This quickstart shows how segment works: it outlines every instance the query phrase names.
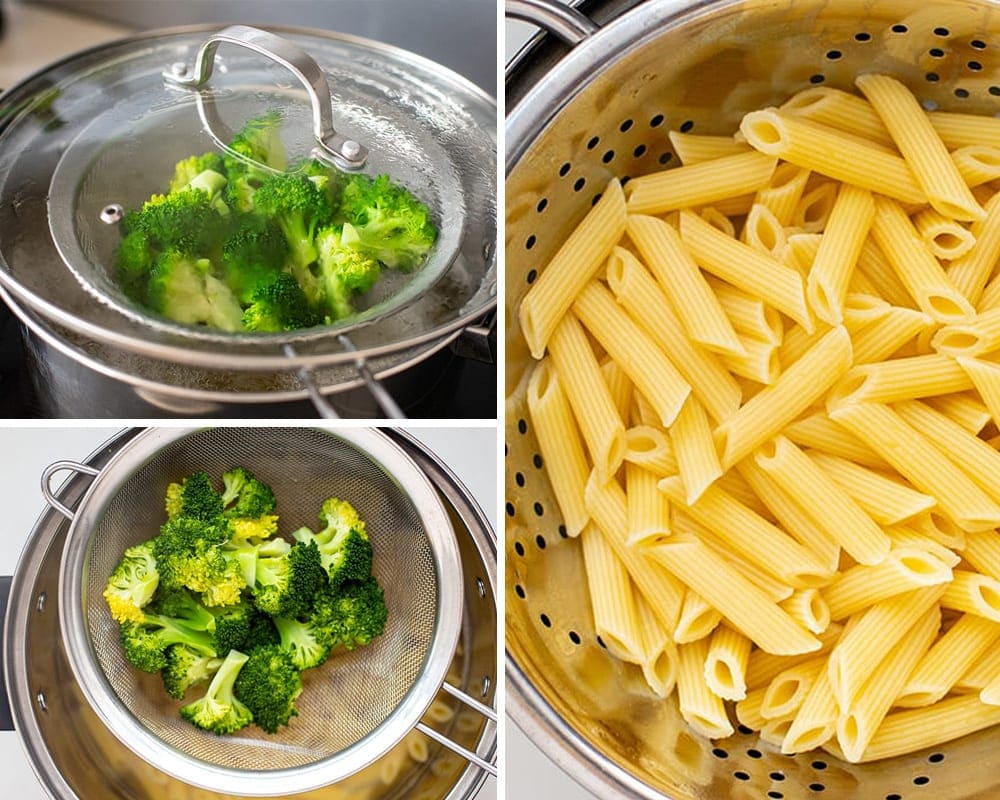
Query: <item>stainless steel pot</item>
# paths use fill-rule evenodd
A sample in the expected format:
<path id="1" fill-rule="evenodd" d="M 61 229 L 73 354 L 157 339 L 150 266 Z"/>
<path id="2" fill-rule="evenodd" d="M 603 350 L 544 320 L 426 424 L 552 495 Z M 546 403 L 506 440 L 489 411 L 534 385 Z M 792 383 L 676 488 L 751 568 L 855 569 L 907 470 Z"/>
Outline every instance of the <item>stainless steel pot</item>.
<path id="1" fill-rule="evenodd" d="M 696 800 L 715 798 L 913 798 L 924 790 L 936 799 L 983 800 L 1000 796 L 995 757 L 1000 727 L 928 751 L 858 766 L 819 753 L 784 756 L 748 729 L 715 743 L 693 734 L 681 717 L 674 697 L 664 702 L 651 694 L 638 672 L 608 655 L 594 633 L 578 540 L 567 539 L 528 414 L 524 379 L 532 362 L 516 319 L 522 297 L 612 176 L 623 179 L 653 172 L 676 161 L 666 134 L 671 128 L 707 134 L 732 134 L 743 113 L 782 102 L 796 91 L 819 83 L 850 91 L 857 73 L 883 70 L 901 77 L 927 105 L 949 111 L 996 114 L 1000 92 L 1000 4 L 988 1 L 865 0 L 856 3 L 819 0 L 657 0 L 579 4 L 607 23 L 600 27 L 573 9 L 543 0 L 507 0 L 513 14 L 550 29 L 556 36 L 538 36 L 513 62 L 507 76 L 506 159 L 506 486 L 507 708 L 511 717 L 551 758 L 597 797 Z"/>
<path id="2" fill-rule="evenodd" d="M 222 798 L 226 795 L 205 792 L 174 780 L 138 759 L 105 728 L 76 685 L 62 643 L 57 602 L 59 563 L 69 524 L 51 508 L 39 517 L 13 579 L 5 621 L 3 665 L 12 719 L 39 780 L 50 795 L 61 800 L 91 800 L 95 797 L 122 798 Z M 404 432 L 392 431 L 391 435 L 434 484 L 455 527 L 466 577 L 464 617 L 460 648 L 453 669 L 465 691 L 492 704 L 496 682 L 495 540 L 485 516 L 456 477 L 430 452 Z M 362 773 L 336 785 L 295 797 L 338 798 L 417 798 L 459 800 L 476 795 L 486 774 L 428 739 L 417 750 L 427 749 L 427 760 L 419 763 L 404 752 L 392 751 Z M 488 760 L 495 754 L 496 726 L 454 701 L 455 717 L 441 729 L 450 737 Z M 84 463 L 98 471 L 138 433 L 126 430 L 90 455 Z M 56 493 L 60 502 L 73 507 L 85 494 L 91 478 L 75 473 Z"/>
<path id="3" fill-rule="evenodd" d="M 132 405 L 155 416 L 190 404 L 195 415 L 206 407 L 272 404 L 277 413 L 295 413 L 297 400 L 311 399 L 322 415 L 335 414 L 322 397 L 365 386 L 383 415 L 402 416 L 402 411 L 376 380 L 403 370 L 446 346 L 463 331 L 476 332 L 496 301 L 495 216 L 495 101 L 459 76 L 412 54 L 356 37 L 299 29 L 281 29 L 282 39 L 237 25 L 221 32 L 203 26 L 153 32 L 82 52 L 50 67 L 0 96 L 0 282 L 5 300 L 31 332 L 99 376 L 112 375 L 135 390 Z M 277 107 L 287 116 L 285 143 L 294 158 L 338 141 L 367 153 L 366 171 L 388 174 L 426 199 L 442 234 L 425 267 L 408 277 L 393 273 L 383 282 L 401 284 L 355 316 L 334 325 L 281 334 L 229 334 L 173 323 L 136 306 L 118 290 L 110 266 L 117 237 L 109 206 L 133 207 L 160 187 L 177 159 L 196 149 L 211 150 L 244 120 Z M 204 63 L 217 65 L 205 87 L 185 87 L 173 72 L 211 50 Z M 309 90 L 301 92 L 286 70 L 287 65 Z M 159 394 L 174 398 L 167 410 L 157 403 Z M 215 53 L 212 42 L 220 36 L 227 43 Z M 97 400 L 85 417 L 102 411 Z"/>

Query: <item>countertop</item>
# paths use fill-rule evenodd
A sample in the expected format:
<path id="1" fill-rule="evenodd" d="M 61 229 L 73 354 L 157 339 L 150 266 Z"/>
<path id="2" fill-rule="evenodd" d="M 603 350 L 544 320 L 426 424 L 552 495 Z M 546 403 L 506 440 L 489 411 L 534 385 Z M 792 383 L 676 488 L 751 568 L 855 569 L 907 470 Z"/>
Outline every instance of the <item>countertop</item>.
<path id="1" fill-rule="evenodd" d="M 39 478 L 43 469 L 52 462 L 65 459 L 83 459 L 116 432 L 116 428 L 98 427 L 19 427 L 0 429 L 0 505 L 4 510 L 6 532 L 0 540 L 0 575 L 14 575 L 19 556 L 38 517 L 46 508 L 39 487 Z M 451 468 L 479 502 L 495 529 L 496 525 L 496 460 L 482 455 L 496 452 L 496 430 L 491 427 L 454 429 L 436 427 L 406 426 L 407 430 L 421 440 Z M 0 732 L 0 773 L 3 777 L 2 797 L 20 800 L 44 800 L 48 797 L 36 779 L 16 732 Z M 497 785 L 495 779 L 489 778 L 475 800 L 497 800 Z"/>

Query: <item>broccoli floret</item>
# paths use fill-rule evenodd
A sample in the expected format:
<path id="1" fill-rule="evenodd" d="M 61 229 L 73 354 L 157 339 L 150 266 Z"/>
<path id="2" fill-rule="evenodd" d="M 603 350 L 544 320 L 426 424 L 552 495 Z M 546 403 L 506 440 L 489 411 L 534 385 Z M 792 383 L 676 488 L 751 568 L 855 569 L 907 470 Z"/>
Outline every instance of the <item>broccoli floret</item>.
<path id="1" fill-rule="evenodd" d="M 149 672 L 157 672 L 167 664 L 166 649 L 172 645 L 182 644 L 201 655 L 214 657 L 218 654 L 211 642 L 211 634 L 203 630 L 197 630 L 184 624 L 178 620 L 158 614 L 143 614 L 140 621 L 128 621 L 121 624 L 120 635 L 125 656 L 128 661 L 141 670 Z"/>
<path id="2" fill-rule="evenodd" d="M 184 587 L 201 594 L 201 601 L 208 606 L 237 604 L 246 585 L 240 566 L 235 560 L 226 558 L 221 545 L 229 540 L 228 520 L 220 516 L 211 522 L 183 515 L 168 520 L 162 527 L 160 535 L 154 539 L 154 552 L 161 575 L 161 583 L 168 588 Z"/>
<path id="3" fill-rule="evenodd" d="M 240 518 L 254 518 L 269 514 L 276 509 L 276 499 L 270 486 L 256 478 L 250 471 L 238 465 L 222 475 L 224 486 L 222 498 L 226 516 Z"/>
<path id="4" fill-rule="evenodd" d="M 128 296 L 142 303 L 147 303 L 146 285 L 157 256 L 148 237 L 142 230 L 134 230 L 121 240 L 116 255 L 116 275 L 122 288 Z"/>
<path id="5" fill-rule="evenodd" d="M 209 680 L 223 663 L 222 659 L 203 655 L 184 645 L 177 644 L 167 648 L 165 656 L 167 662 L 161 671 L 164 686 L 168 694 L 176 699 L 182 699 L 189 688 Z"/>
<path id="6" fill-rule="evenodd" d="M 221 735 L 232 733 L 253 722 L 253 713 L 233 694 L 233 686 L 242 668 L 248 659 L 248 655 L 236 650 L 231 650 L 216 673 L 203 697 L 196 701 L 181 708 L 180 713 L 183 718 L 200 728 Z"/>
<path id="7" fill-rule="evenodd" d="M 273 281 L 284 265 L 288 252 L 288 245 L 280 229 L 274 223 L 255 215 L 244 215 L 237 220 L 235 232 L 223 243 L 222 254 L 225 282 L 242 304 L 250 304 L 258 288 Z"/>
<path id="8" fill-rule="evenodd" d="M 300 175 L 270 175 L 255 193 L 254 198 L 255 211 L 275 219 L 289 245 L 292 263 L 302 271 L 317 259 L 317 253 L 313 240 L 316 228 L 330 221 L 333 211 L 328 194 L 307 177 Z"/>
<path id="9" fill-rule="evenodd" d="M 283 120 L 279 112 L 271 111 L 263 116 L 249 120 L 228 146 L 238 157 L 228 154 L 223 158 L 227 171 L 238 173 L 255 166 L 247 163 L 246 158 L 283 172 L 288 164 L 280 133 Z"/>
<path id="10" fill-rule="evenodd" d="M 328 226 L 320 230 L 316 236 L 319 268 L 325 292 L 327 307 L 333 319 L 341 319 L 354 313 L 352 299 L 353 293 L 362 293 L 370 290 L 380 276 L 381 270 L 377 261 L 354 247 L 345 245 L 342 241 L 341 233 L 336 227 Z"/>
<path id="11" fill-rule="evenodd" d="M 374 577 L 370 576 L 365 580 L 348 582 L 338 589 L 326 589 L 316 597 L 313 614 L 310 619 L 313 626 L 325 630 L 332 647 L 341 646 L 350 649 L 367 644 L 375 637 L 381 635 L 384 630 L 387 614 L 383 591 Z"/>
<path id="12" fill-rule="evenodd" d="M 232 649 L 243 650 L 248 637 L 250 633 L 251 623 L 257 614 L 252 605 L 244 600 L 236 604 L 214 608 L 209 612 L 213 617 L 213 644 L 219 653 L 225 653 Z"/>
<path id="13" fill-rule="evenodd" d="M 238 541 L 259 540 L 271 537 L 277 530 L 278 515 L 264 515 L 253 518 L 230 518 L 231 540 Z"/>
<path id="14" fill-rule="evenodd" d="M 317 667 L 325 662 L 333 644 L 329 631 L 321 624 L 300 621 L 289 617 L 274 617 L 273 621 L 280 637 L 281 647 L 288 652 L 294 665 L 301 670 Z"/>
<path id="15" fill-rule="evenodd" d="M 281 640 L 271 616 L 255 610 L 252 614 L 247 637 L 243 648 L 245 652 L 251 653 L 258 648 L 269 645 L 279 645 Z"/>
<path id="16" fill-rule="evenodd" d="M 235 604 L 223 605 L 207 608 L 196 600 L 187 589 L 171 589 L 161 590 L 151 608 L 155 613 L 172 618 L 192 629 L 208 632 L 211 636 L 212 647 L 219 653 L 225 653 L 232 649 L 240 649 L 248 633 L 253 607 L 248 603 L 238 600 Z"/>
<path id="17" fill-rule="evenodd" d="M 166 497 L 166 510 L 169 518 L 180 516 L 191 517 L 209 522 L 214 521 L 222 515 L 224 507 L 223 497 L 215 491 L 208 473 L 204 471 L 198 471 L 187 477 L 180 483 L 171 483 L 168 487 Z"/>
<path id="18" fill-rule="evenodd" d="M 171 587 L 162 589 L 157 595 L 150 608 L 151 612 L 164 617 L 172 618 L 194 630 L 213 632 L 215 619 L 212 613 L 194 599 L 187 589 Z"/>
<path id="19" fill-rule="evenodd" d="M 113 618 L 119 622 L 132 621 L 139 622 L 143 616 L 142 610 L 152 599 L 159 584 L 160 577 L 155 558 L 152 540 L 126 549 L 122 558 L 109 577 L 104 594 Z"/>
<path id="20" fill-rule="evenodd" d="M 347 244 L 354 245 L 386 266 L 409 272 L 421 263 L 435 241 L 438 234 L 430 220 L 428 208 L 403 187 L 393 184 L 385 174 L 373 180 L 362 175 L 353 175 L 347 181 L 342 193 L 339 214 L 344 219 L 343 238 Z"/>
<path id="21" fill-rule="evenodd" d="M 322 565 L 318 548 L 313 542 L 296 544 L 285 554 L 279 556 L 259 557 L 256 566 L 256 580 L 253 592 L 255 605 L 260 610 L 271 615 L 294 617 L 306 614 L 311 608 L 314 595 L 327 581 Z"/>
<path id="22" fill-rule="evenodd" d="M 165 195 L 154 195 L 145 203 L 133 222 L 134 229 L 144 232 L 151 243 L 162 250 L 175 250 L 184 255 L 197 256 L 206 254 L 219 242 L 226 229 L 225 222 L 215 206 L 212 195 L 203 191 L 191 188 Z"/>
<path id="23" fill-rule="evenodd" d="M 323 503 L 320 519 L 326 523 L 324 529 L 315 534 L 306 526 L 292 533 L 293 538 L 301 542 L 315 541 L 319 549 L 323 566 L 328 575 L 331 586 L 336 587 L 348 580 L 362 580 L 371 574 L 373 555 L 365 524 L 355 509 L 349 502 L 335 498 L 330 498 Z"/>
<path id="24" fill-rule="evenodd" d="M 175 166 L 174 176 L 170 184 L 169 192 L 177 192 L 183 190 L 192 182 L 194 178 L 205 171 L 210 170 L 220 174 L 224 168 L 222 157 L 216 153 L 205 153 L 199 156 L 192 156 L 178 162 Z"/>
<path id="25" fill-rule="evenodd" d="M 303 688 L 299 669 L 295 666 L 287 652 L 274 644 L 253 649 L 235 684 L 235 693 L 251 711 L 256 724 L 268 733 L 276 733 L 280 726 L 287 725 L 290 718 L 298 714 L 294 704 Z"/>
<path id="26" fill-rule="evenodd" d="M 253 303 L 243 312 L 242 323 L 249 331 L 273 332 L 310 327 L 320 323 L 320 319 L 311 307 L 307 298 L 296 279 L 287 273 L 279 273 L 271 283 L 259 287 L 253 296 Z"/>
<path id="27" fill-rule="evenodd" d="M 167 250 L 160 256 L 152 270 L 147 290 L 149 307 L 166 317 L 183 324 L 204 324 L 227 331 L 236 331 L 242 328 L 243 311 L 237 299 L 226 285 L 211 273 L 211 262 L 207 259 L 190 259 L 177 250 Z"/>

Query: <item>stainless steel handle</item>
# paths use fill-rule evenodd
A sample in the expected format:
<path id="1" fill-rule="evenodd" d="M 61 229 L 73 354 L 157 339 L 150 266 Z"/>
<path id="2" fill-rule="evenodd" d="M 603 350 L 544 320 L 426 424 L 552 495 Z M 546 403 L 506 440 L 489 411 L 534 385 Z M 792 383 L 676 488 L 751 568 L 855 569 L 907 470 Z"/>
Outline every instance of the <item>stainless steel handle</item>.
<path id="1" fill-rule="evenodd" d="M 497 777 L 497 769 L 495 765 L 482 758 L 475 753 L 459 745 L 445 735 L 421 722 L 414 727 L 430 738 L 479 767 L 492 776 Z M 497 714 L 495 710 L 473 698 L 447 682 L 442 683 L 442 689 L 469 707 L 481 714 L 493 723 L 497 722 Z"/>
<path id="2" fill-rule="evenodd" d="M 540 27 L 556 36 L 570 46 L 578 45 L 598 31 L 599 27 L 581 12 L 557 0 L 505 0 L 505 15 Z"/>
<path id="3" fill-rule="evenodd" d="M 52 477 L 59 472 L 69 471 L 97 477 L 100 471 L 88 465 L 69 460 L 55 462 L 46 467 L 41 476 L 41 489 L 46 502 L 54 509 L 72 522 L 75 518 L 75 512 L 58 500 L 51 484 Z"/>
<path id="4" fill-rule="evenodd" d="M 209 37 L 199 49 L 193 68 L 179 61 L 162 73 L 167 81 L 181 87 L 197 89 L 207 82 L 213 71 L 216 52 L 222 42 L 247 48 L 274 61 L 289 70 L 304 86 L 310 99 L 313 113 L 313 131 L 319 147 L 316 154 L 346 169 L 357 169 L 363 166 L 369 152 L 361 143 L 337 133 L 333 125 L 332 99 L 324 73 L 309 55 L 288 40 L 266 31 L 244 25 L 233 25 Z"/>

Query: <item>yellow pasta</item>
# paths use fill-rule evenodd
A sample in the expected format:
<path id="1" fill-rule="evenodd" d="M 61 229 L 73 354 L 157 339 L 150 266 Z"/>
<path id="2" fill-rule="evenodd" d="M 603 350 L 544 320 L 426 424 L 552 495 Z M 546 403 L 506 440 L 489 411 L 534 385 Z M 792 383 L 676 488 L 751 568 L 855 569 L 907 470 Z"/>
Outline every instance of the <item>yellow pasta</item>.
<path id="1" fill-rule="evenodd" d="M 876 197 L 876 211 L 872 229 L 872 236 L 909 294 L 917 303 L 920 309 L 936 320 L 946 324 L 974 314 L 974 309 L 969 301 L 950 281 L 941 266 L 924 244 L 914 226 L 898 203 L 883 197 Z"/>
<path id="2" fill-rule="evenodd" d="M 751 295 L 714 278 L 709 278 L 709 285 L 716 296 L 724 312 L 738 334 L 746 338 L 751 338 L 774 345 L 780 345 L 784 332 L 781 317 L 775 309 L 767 305 L 761 298 Z"/>
<path id="3" fill-rule="evenodd" d="M 754 249 L 779 260 L 787 244 L 787 240 L 783 226 L 777 218 L 766 206 L 755 202 L 747 216 L 741 232 L 740 241 Z"/>
<path id="4" fill-rule="evenodd" d="M 1000 256 L 1000 194 L 996 194 L 985 204 L 986 216 L 972 225 L 969 232 L 974 239 L 974 244 L 967 253 L 952 262 L 947 272 L 947 276 L 954 286 L 975 306 L 979 306 L 986 285 Z M 980 307 L 980 312 L 988 310 Z"/>
<path id="5" fill-rule="evenodd" d="M 935 209 L 929 207 L 913 216 L 912 220 L 919 235 L 933 255 L 938 259 L 951 261 L 960 258 L 971 250 L 977 240 L 971 231 L 956 221 L 943 215 Z M 954 280 L 949 269 L 949 276 Z"/>
<path id="6" fill-rule="evenodd" d="M 641 658 L 643 648 L 638 615 L 629 574 L 606 538 L 596 526 L 588 525 L 581 534 L 581 539 L 585 568 L 596 632 L 611 652 L 623 660 L 634 662 Z"/>
<path id="7" fill-rule="evenodd" d="M 1000 364 L 962 357 L 957 357 L 956 361 L 969 378 L 972 384 L 978 392 L 987 408 L 988 408 L 995 423 L 1000 421 Z"/>
<path id="8" fill-rule="evenodd" d="M 725 354 L 744 355 L 745 351 L 722 308 L 691 255 L 685 249 L 678 233 L 662 220 L 647 216 L 630 215 L 627 227 L 628 235 L 668 296 L 679 316 L 689 337 L 708 349 Z"/>
<path id="9" fill-rule="evenodd" d="M 814 589 L 798 590 L 790 597 L 781 603 L 781 607 L 805 628 L 815 634 L 822 633 L 829 625 L 831 620 L 829 607 L 818 590 Z"/>
<path id="10" fill-rule="evenodd" d="M 673 638 L 677 644 L 687 644 L 710 636 L 720 623 L 722 617 L 717 610 L 695 592 L 689 590 L 685 595 L 677 625 L 674 631 Z"/>
<path id="11" fill-rule="evenodd" d="M 584 502 L 584 489 L 590 473 L 578 428 L 558 376 L 547 361 L 542 361 L 535 368 L 527 392 L 528 406 L 541 454 L 547 466 L 547 475 L 562 513 L 568 536 L 578 536 L 589 519 Z"/>
<path id="12" fill-rule="evenodd" d="M 1000 580 L 1000 536 L 993 531 L 986 531 L 967 534 L 965 545 L 962 549 L 962 555 L 976 570 L 993 578 Z"/>
<path id="13" fill-rule="evenodd" d="M 660 477 L 678 474 L 678 464 L 671 444 L 666 435 L 658 428 L 642 425 L 638 425 L 626 430 L 624 459 Z"/>
<path id="14" fill-rule="evenodd" d="M 625 230 L 626 218 L 624 195 L 618 179 L 612 179 L 603 193 L 601 199 L 590 211 L 547 265 L 520 304 L 519 317 L 522 332 L 533 356 L 540 359 L 544 353 L 549 340 L 564 315 L 570 308 L 576 296 L 604 264 L 613 247 L 617 244 Z"/>
<path id="15" fill-rule="evenodd" d="M 827 657 L 821 656 L 782 671 L 769 685 L 761 702 L 760 715 L 769 720 L 793 718 L 801 706 L 812 685 L 818 677 L 821 670 L 827 668 Z"/>
<path id="16" fill-rule="evenodd" d="M 806 193 L 801 199 L 793 213 L 792 220 L 792 227 L 807 234 L 818 233 L 826 228 L 835 203 L 838 191 L 837 184 L 833 182 L 823 182 Z"/>
<path id="17" fill-rule="evenodd" d="M 842 381 L 834 390 L 832 396 L 837 404 L 858 403 L 889 403 L 963 391 L 973 388 L 973 382 L 955 359 L 944 355 L 935 354 L 895 359 L 856 367 L 847 372 Z"/>
<path id="18" fill-rule="evenodd" d="M 633 395 L 632 385 L 624 371 L 617 362 L 611 359 L 607 359 L 600 365 L 602 374 L 614 404 L 623 422 L 628 420 L 631 411 Z"/>
<path id="19" fill-rule="evenodd" d="M 653 473 L 633 463 L 626 461 L 626 476 L 628 524 L 627 546 L 635 546 L 651 541 L 655 542 L 671 533 L 669 503 L 657 487 L 659 478 Z"/>
<path id="20" fill-rule="evenodd" d="M 956 691 L 970 691 L 979 692 L 993 681 L 1000 677 L 1000 648 L 992 648 L 980 658 L 956 681 L 955 686 Z"/>
<path id="21" fill-rule="evenodd" d="M 887 462 L 859 438 L 824 414 L 814 414 L 796 420 L 783 429 L 783 433 L 787 438 L 800 446 L 839 457 L 870 468 L 881 469 L 890 467 Z"/>
<path id="22" fill-rule="evenodd" d="M 685 403 L 670 430 L 670 438 L 677 460 L 681 479 L 685 485 L 687 503 L 694 503 L 714 481 L 722 475 L 722 469 L 718 459 L 707 414 L 697 398 L 689 397 Z"/>
<path id="23" fill-rule="evenodd" d="M 663 353 L 617 304 L 609 291 L 597 282 L 592 282 L 579 293 L 574 304 L 576 314 L 610 355 L 619 363 L 634 385 L 655 408 L 664 427 L 672 424 L 691 388 Z"/>
<path id="24" fill-rule="evenodd" d="M 851 345 L 846 331 L 841 325 L 829 332 L 804 355 L 781 374 L 778 380 L 745 403 L 738 411 L 721 422 L 715 431 L 722 441 L 722 464 L 726 469 L 739 461 L 777 433 L 823 396 L 848 368 L 851 356 Z"/>
<path id="25" fill-rule="evenodd" d="M 751 148 L 744 142 L 738 141 L 733 136 L 700 135 L 671 130 L 668 135 L 671 145 L 679 161 L 686 166 L 691 165 L 748 152 Z"/>
<path id="26" fill-rule="evenodd" d="M 978 435 L 991 420 L 991 416 L 987 407 L 972 392 L 965 392 L 929 398 L 923 402 L 971 433 Z"/>
<path id="27" fill-rule="evenodd" d="M 825 228 L 825 232 L 807 281 L 806 295 L 811 307 L 819 318 L 831 325 L 839 325 L 843 320 L 843 306 L 852 272 L 874 217 L 875 207 L 870 192 L 846 184 L 840 189 Z"/>
<path id="28" fill-rule="evenodd" d="M 944 594 L 941 598 L 942 607 L 952 609 L 963 613 L 976 615 L 1000 623 L 1000 581 L 982 574 L 966 570 L 954 570 L 953 579 L 947 586 Z"/>
<path id="29" fill-rule="evenodd" d="M 932 344 L 939 352 L 954 356 L 975 357 L 995 352 L 1000 346 L 1000 308 L 986 311 L 966 322 L 947 325 L 937 331 L 932 340 Z"/>
<path id="30" fill-rule="evenodd" d="M 982 218 L 984 213 L 969 190 L 951 159 L 947 149 L 915 97 L 903 83 L 887 75 L 866 74 L 856 78 L 855 84 L 866 97 L 880 117 L 933 207 L 948 218 L 969 221 Z"/>
<path id="31" fill-rule="evenodd" d="M 905 161 L 885 148 L 849 134 L 773 109 L 748 113 L 742 120 L 740 128 L 751 146 L 765 154 L 779 158 L 842 182 L 880 193 L 907 203 L 920 204 L 928 200 Z"/>
<path id="32" fill-rule="evenodd" d="M 754 151 L 672 169 L 637 178 L 627 183 L 626 193 L 628 213 L 659 215 L 671 210 L 711 204 L 723 199 L 754 192 L 768 183 L 776 165 L 776 159 Z"/>
<path id="33" fill-rule="evenodd" d="M 754 201 L 755 205 L 760 205 L 768 209 L 781 226 L 789 225 L 805 189 L 810 173 L 810 171 L 786 162 L 778 164 L 769 183 L 757 191 Z"/>
<path id="34" fill-rule="evenodd" d="M 704 666 L 709 644 L 705 639 L 678 646 L 678 672 L 677 681 L 679 705 L 681 714 L 694 730 L 710 738 L 725 738 L 735 731 L 726 714 L 722 699 L 711 692 L 705 680 Z"/>
<path id="35" fill-rule="evenodd" d="M 976 145 L 969 145 L 950 152 L 951 158 L 963 180 L 971 188 L 979 187 L 1000 177 L 1000 148 L 994 146 Z"/>
<path id="36" fill-rule="evenodd" d="M 943 112 L 930 112 L 928 117 L 935 131 L 949 149 L 956 149 L 977 144 L 1000 147 L 1000 121 L 991 116 Z"/>
<path id="37" fill-rule="evenodd" d="M 645 680 L 652 690 L 661 698 L 669 697 L 676 685 L 678 662 L 677 651 L 669 632 L 665 627 L 654 609 L 641 593 L 635 595 L 643 646 L 643 657 L 640 664 Z"/>
<path id="38" fill-rule="evenodd" d="M 798 92 L 781 106 L 782 111 L 865 138 L 886 146 L 892 145 L 892 139 L 878 114 L 865 99 L 849 93 L 828 87 L 815 87 Z"/>
<path id="39" fill-rule="evenodd" d="M 577 319 L 571 314 L 567 314 L 553 333 L 550 349 L 550 357 L 572 408 L 591 457 L 591 461 L 602 476 L 610 476 L 618 469 L 625 454 L 625 429 L 585 334 Z"/>
<path id="40" fill-rule="evenodd" d="M 881 297 L 894 306 L 916 308 L 916 302 L 909 293 L 907 288 L 900 279 L 893 266 L 886 257 L 880 246 L 876 244 L 873 238 L 869 237 L 866 241 L 859 256 L 856 271 L 870 282 L 875 288 L 877 295 Z"/>
<path id="41" fill-rule="evenodd" d="M 827 669 L 822 668 L 804 698 L 781 744 L 781 752 L 787 755 L 818 748 L 824 744 L 834 735 L 838 712 L 837 702 L 830 683 Z"/>
<path id="42" fill-rule="evenodd" d="M 812 322 L 805 300 L 801 276 L 776 260 L 726 236 L 690 211 L 685 210 L 680 213 L 680 230 L 682 238 L 698 265 L 715 276 L 747 292 L 758 296 L 808 329 L 812 329 Z"/>
<path id="43" fill-rule="evenodd" d="M 714 632 L 710 640 L 704 668 L 705 680 L 711 691 L 722 699 L 735 701 L 744 699 L 747 694 L 745 675 L 749 660 L 752 644 L 747 637 L 726 625 L 720 625 Z"/>
<path id="44" fill-rule="evenodd" d="M 778 349 L 774 344 L 754 339 L 745 339 L 743 343 L 745 354 L 737 356 L 728 354 L 720 356 L 720 362 L 733 374 L 761 384 L 769 385 L 774 383 L 780 375 L 781 369 L 781 362 Z"/>

